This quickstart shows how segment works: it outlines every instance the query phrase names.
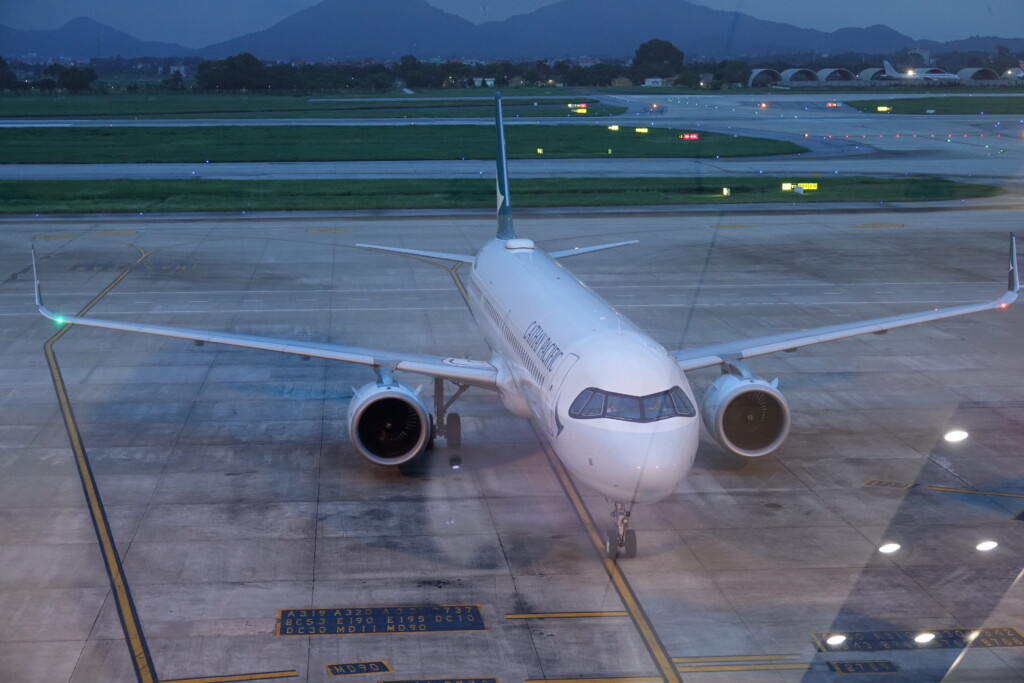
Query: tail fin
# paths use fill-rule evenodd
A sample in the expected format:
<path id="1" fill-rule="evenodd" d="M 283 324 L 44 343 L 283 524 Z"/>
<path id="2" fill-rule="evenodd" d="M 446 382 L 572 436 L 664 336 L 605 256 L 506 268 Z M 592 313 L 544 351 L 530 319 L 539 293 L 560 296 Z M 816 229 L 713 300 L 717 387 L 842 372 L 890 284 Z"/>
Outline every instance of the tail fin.
<path id="1" fill-rule="evenodd" d="M 900 75 L 891 64 L 889 61 L 883 61 L 884 70 L 887 76 L 892 77 L 899 77 Z"/>
<path id="2" fill-rule="evenodd" d="M 512 220 L 511 211 L 503 121 L 501 99 L 500 93 L 495 93 L 496 154 L 497 216 L 497 238 L 506 240 L 515 238 Z"/>

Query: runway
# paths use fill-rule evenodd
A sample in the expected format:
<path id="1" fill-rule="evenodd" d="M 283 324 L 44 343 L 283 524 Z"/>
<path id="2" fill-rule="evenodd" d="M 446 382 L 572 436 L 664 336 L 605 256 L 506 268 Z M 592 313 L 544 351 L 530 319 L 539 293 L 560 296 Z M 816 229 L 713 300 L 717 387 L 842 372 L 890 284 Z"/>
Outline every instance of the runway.
<path id="1" fill-rule="evenodd" d="M 849 106 L 829 108 L 827 103 L 869 96 L 808 93 L 766 96 L 749 95 L 635 96 L 608 98 L 609 104 L 630 106 L 625 115 L 595 119 L 510 118 L 507 124 L 657 126 L 786 140 L 809 147 L 810 153 L 788 156 L 723 159 L 534 159 L 511 161 L 510 170 L 515 177 L 647 177 L 811 174 L 816 176 L 857 175 L 891 177 L 927 175 L 968 181 L 1019 180 L 1022 175 L 1021 156 L 1024 152 L 1024 119 L 1020 116 L 932 116 L 862 113 Z M 446 177 L 490 177 L 494 170 L 491 159 L 457 161 L 208 163 L 27 165 L 0 164 L 0 180 L 137 178 L 142 179 L 338 179 Z M 2 119 L 0 125 L 178 126 L 249 125 L 493 125 L 489 119 L 269 120 L 145 120 L 31 121 Z M 653 117 L 642 110 L 655 102 L 667 112 Z"/>
<path id="2" fill-rule="evenodd" d="M 447 467 L 451 452 L 441 446 L 419 474 L 406 475 L 361 461 L 344 435 L 346 399 L 369 376 L 359 368 L 96 330 L 70 329 L 53 347 L 159 680 L 294 671 L 296 680 L 333 681 L 327 665 L 383 661 L 402 679 L 496 677 L 504 682 L 585 677 L 643 681 L 656 674 L 651 652 L 614 582 L 624 580 L 684 681 L 838 681 L 833 664 L 886 661 L 909 680 L 1018 680 L 1024 663 L 1013 632 L 998 646 L 897 649 L 888 633 L 1021 628 L 1023 606 L 1015 578 L 1024 544 L 1016 517 L 1024 432 L 1024 373 L 1018 349 L 1024 322 L 1017 308 L 754 360 L 755 373 L 779 378 L 796 420 L 788 443 L 776 456 L 744 461 L 703 443 L 696 469 L 671 499 L 633 511 L 642 553 L 609 576 L 587 536 L 588 525 L 604 526 L 606 502 L 583 489 L 581 518 L 527 422 L 508 416 L 495 396 L 476 390 L 457 405 L 466 426 L 460 471 Z M 446 273 L 426 265 L 349 248 L 360 241 L 469 252 L 491 232 L 490 219 L 340 217 L 99 219 L 4 219 L 4 286 L 0 299 L 4 334 L 0 477 L 0 611 L 11 616 L 0 630 L 0 672 L 18 672 L 25 681 L 136 681 L 73 462 L 41 345 L 56 329 L 33 311 L 25 248 L 35 235 L 48 305 L 59 311 L 78 311 L 142 253 L 141 264 L 100 299 L 90 315 L 486 358 L 486 350 Z M 642 240 L 627 252 L 578 257 L 572 270 L 668 348 L 988 298 L 1005 288 L 1005 236 L 1020 223 L 1016 210 L 817 215 L 800 220 L 773 215 L 522 216 L 518 229 L 551 249 L 623 238 Z M 275 635 L 280 609 L 436 605 L 478 605 L 485 631 L 289 637 Z M 864 648 L 821 652 L 815 633 L 849 632 Z M 971 434 L 958 445 L 941 440 L 952 426 Z M 989 555 L 973 549 L 985 538 L 1000 543 Z M 901 552 L 882 556 L 876 548 L 895 539 Z M 701 388 L 716 375 L 705 371 L 690 378 Z"/>

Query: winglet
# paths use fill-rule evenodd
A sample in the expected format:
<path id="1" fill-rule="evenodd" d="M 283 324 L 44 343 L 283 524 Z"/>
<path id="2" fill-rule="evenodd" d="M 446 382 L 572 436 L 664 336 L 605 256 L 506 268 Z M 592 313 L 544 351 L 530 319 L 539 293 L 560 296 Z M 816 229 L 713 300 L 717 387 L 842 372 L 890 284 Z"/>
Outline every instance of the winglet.
<path id="1" fill-rule="evenodd" d="M 1007 291 L 998 299 L 994 303 L 998 308 L 1005 309 L 1017 299 L 1020 288 L 1020 283 L 1015 235 L 1011 233 L 1010 238 L 1010 244 L 1009 265 Z"/>
<path id="2" fill-rule="evenodd" d="M 62 324 L 66 321 L 64 318 L 55 314 L 43 305 L 41 291 L 40 282 L 38 276 L 36 261 L 36 252 L 33 244 L 31 248 L 35 301 L 37 308 L 43 316 Z"/>
<path id="3" fill-rule="evenodd" d="M 1007 295 L 1012 295 L 1014 300 L 1020 289 L 1020 284 L 1016 243 L 1015 234 L 1010 234 L 1010 256 Z"/>
<path id="4" fill-rule="evenodd" d="M 497 215 L 497 238 L 506 240 L 515 238 L 511 213 L 510 199 L 502 109 L 500 92 L 495 92 L 496 155 Z"/>
<path id="5" fill-rule="evenodd" d="M 37 308 L 41 308 L 43 304 L 41 296 L 40 285 L 37 270 L 35 246 L 34 248 L 34 242 L 31 246 L 32 268 L 33 272 L 35 301 Z"/>

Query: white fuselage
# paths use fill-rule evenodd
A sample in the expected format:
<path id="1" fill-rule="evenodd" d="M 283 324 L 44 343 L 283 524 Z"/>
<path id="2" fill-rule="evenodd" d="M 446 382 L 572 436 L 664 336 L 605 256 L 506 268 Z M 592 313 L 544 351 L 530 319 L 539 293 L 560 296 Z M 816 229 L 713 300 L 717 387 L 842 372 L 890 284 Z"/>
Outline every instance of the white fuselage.
<path id="1" fill-rule="evenodd" d="M 898 72 L 888 61 L 883 63 L 885 73 L 892 79 L 928 82 L 958 82 L 961 80 L 959 75 L 942 72 L 935 73 L 926 71 L 919 73 L 913 70 L 903 73 Z"/>
<path id="2" fill-rule="evenodd" d="M 680 414 L 645 420 L 664 393 L 678 387 L 692 406 L 694 397 L 684 375 L 669 353 L 528 239 L 494 240 L 479 251 L 466 284 L 471 310 L 501 372 L 499 388 L 505 406 L 514 413 L 532 420 L 568 469 L 591 488 L 618 502 L 653 502 L 671 494 L 692 466 L 699 437 L 698 417 Z M 618 412 L 616 417 L 592 417 L 570 416 L 570 406 L 587 388 L 625 404 L 648 406 L 641 416 Z M 612 399 L 608 398 L 608 414 L 612 414 Z"/>

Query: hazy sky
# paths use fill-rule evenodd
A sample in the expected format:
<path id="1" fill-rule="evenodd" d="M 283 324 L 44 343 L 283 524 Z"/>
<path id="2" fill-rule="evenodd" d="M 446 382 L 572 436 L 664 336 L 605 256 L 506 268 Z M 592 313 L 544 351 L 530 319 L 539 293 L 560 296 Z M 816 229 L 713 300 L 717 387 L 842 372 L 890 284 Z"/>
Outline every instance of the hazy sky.
<path id="1" fill-rule="evenodd" d="M 320 0 L 0 0 L 0 24 L 27 29 L 55 28 L 77 16 L 87 16 L 142 39 L 176 42 L 191 47 L 199 47 L 268 27 L 297 10 L 316 4 Z M 1024 37 L 1024 0 L 690 0 L 696 3 L 723 10 L 737 10 L 761 18 L 829 31 L 839 28 L 884 24 L 913 38 L 947 40 L 978 35 L 994 35 L 1007 38 Z M 555 0 L 427 0 L 433 5 L 476 22 L 502 19 L 512 14 L 530 11 Z M 352 0 L 356 2 L 370 2 L 374 0 Z"/>

